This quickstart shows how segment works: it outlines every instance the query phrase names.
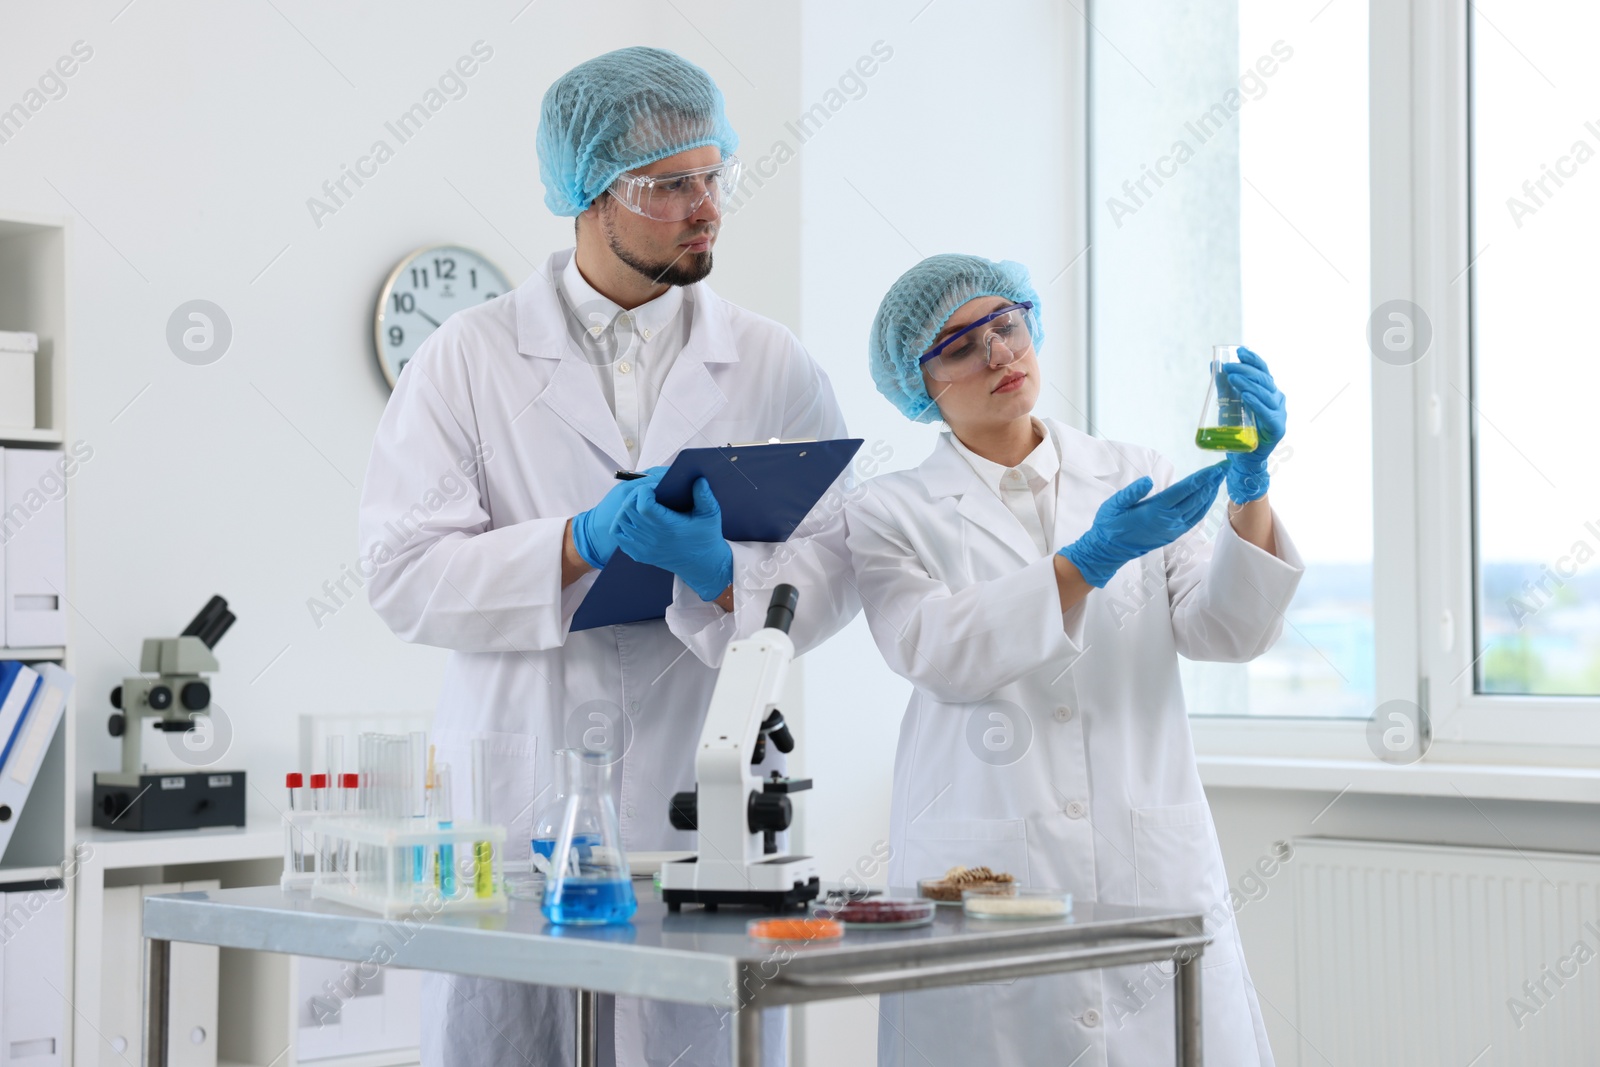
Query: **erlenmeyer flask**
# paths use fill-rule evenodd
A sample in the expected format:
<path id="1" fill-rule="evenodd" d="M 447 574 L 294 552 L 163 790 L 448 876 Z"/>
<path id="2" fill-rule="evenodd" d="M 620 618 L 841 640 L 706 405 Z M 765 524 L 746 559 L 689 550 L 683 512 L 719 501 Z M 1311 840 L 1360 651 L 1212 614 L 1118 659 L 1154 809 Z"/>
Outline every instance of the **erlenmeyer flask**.
<path id="1" fill-rule="evenodd" d="M 638 909 L 610 787 L 611 761 L 607 753 L 568 749 L 567 760 L 570 769 L 572 791 L 567 800 L 545 889 L 542 912 L 550 922 L 558 924 L 602 924 L 627 922 Z"/>
<path id="2" fill-rule="evenodd" d="M 1238 345 L 1215 345 L 1213 349 L 1208 371 L 1208 388 L 1195 437 L 1196 446 L 1206 450 L 1230 452 L 1250 452 L 1255 450 L 1259 441 L 1254 415 L 1243 403 L 1239 392 L 1232 386 L 1222 368 L 1227 364 L 1238 362 Z"/>

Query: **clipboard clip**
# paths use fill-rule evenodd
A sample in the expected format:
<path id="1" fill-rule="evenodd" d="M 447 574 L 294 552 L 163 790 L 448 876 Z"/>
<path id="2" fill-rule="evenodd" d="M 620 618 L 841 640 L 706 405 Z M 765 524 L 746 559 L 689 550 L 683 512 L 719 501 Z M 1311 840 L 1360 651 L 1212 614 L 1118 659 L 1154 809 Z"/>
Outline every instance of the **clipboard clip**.
<path id="1" fill-rule="evenodd" d="M 729 442 L 722 447 L 729 448 L 737 448 L 756 447 L 765 445 L 784 444 L 815 443 L 817 438 L 806 438 L 783 439 L 775 438 L 770 438 L 764 441 L 758 441 L 738 443 Z"/>

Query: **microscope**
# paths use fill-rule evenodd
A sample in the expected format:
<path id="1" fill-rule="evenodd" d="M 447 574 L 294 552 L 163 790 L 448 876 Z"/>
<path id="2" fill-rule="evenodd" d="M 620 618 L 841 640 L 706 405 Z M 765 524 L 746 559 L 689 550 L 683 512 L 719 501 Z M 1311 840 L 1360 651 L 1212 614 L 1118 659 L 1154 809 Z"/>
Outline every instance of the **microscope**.
<path id="1" fill-rule="evenodd" d="M 788 634 L 799 592 L 786 583 L 774 589 L 763 629 L 728 646 L 703 726 L 696 758 L 696 790 L 674 794 L 668 815 L 675 829 L 698 831 L 698 852 L 694 858 L 666 863 L 661 868 L 662 896 L 670 911 L 679 911 L 683 903 L 697 903 L 712 911 L 722 904 L 751 904 L 782 910 L 818 897 L 820 886 L 817 863 L 813 857 L 788 855 L 778 850 L 777 834 L 791 826 L 793 811 L 790 794 L 811 788 L 810 779 L 784 778 L 777 771 L 764 780 L 752 768 L 763 760 L 768 742 L 786 754 L 795 743 L 777 707 L 795 650 Z"/>
<path id="2" fill-rule="evenodd" d="M 140 669 L 144 674 L 125 678 L 111 693 L 111 705 L 121 710 L 109 716 L 108 731 L 122 741 L 122 764 L 120 773 L 95 772 L 92 825 L 102 828 L 132 831 L 157 831 L 245 825 L 245 771 L 202 770 L 146 773 L 142 749 L 145 720 L 153 720 L 157 729 L 167 733 L 184 733 L 197 728 L 196 718 L 211 709 L 211 687 L 204 674 L 220 668 L 211 650 L 236 620 L 223 597 L 214 595 L 178 638 L 148 638 L 143 642 Z"/>

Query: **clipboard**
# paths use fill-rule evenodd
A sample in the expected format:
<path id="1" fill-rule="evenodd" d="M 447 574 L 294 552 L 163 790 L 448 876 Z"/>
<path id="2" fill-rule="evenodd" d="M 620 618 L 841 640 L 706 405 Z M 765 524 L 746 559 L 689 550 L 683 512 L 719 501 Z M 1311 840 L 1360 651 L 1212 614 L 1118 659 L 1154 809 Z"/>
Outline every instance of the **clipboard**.
<path id="1" fill-rule="evenodd" d="M 665 506 L 682 512 L 692 510 L 694 482 L 705 476 L 721 507 L 724 538 L 730 541 L 785 542 L 858 452 L 864 440 L 860 438 L 687 449 L 680 452 L 656 488 L 656 499 Z M 619 549 L 605 566 L 574 615 L 569 632 L 663 618 L 673 598 L 673 573 L 635 560 Z"/>

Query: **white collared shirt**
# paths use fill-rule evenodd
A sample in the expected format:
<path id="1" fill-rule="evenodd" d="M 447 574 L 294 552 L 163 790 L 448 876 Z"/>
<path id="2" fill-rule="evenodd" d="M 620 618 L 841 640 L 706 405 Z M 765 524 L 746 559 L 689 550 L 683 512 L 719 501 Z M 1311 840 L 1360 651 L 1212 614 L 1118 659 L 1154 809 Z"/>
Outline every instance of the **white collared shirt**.
<path id="1" fill-rule="evenodd" d="M 1036 416 L 1032 421 L 1033 428 L 1041 437 L 1040 444 L 1016 467 L 1006 467 L 973 453 L 952 431 L 951 439 L 956 449 L 967 461 L 982 482 L 993 490 L 1026 530 L 1043 555 L 1049 555 L 1058 547 L 1050 544 L 1054 529 L 1060 456 L 1058 446 L 1046 426 Z"/>
<path id="2" fill-rule="evenodd" d="M 644 436 L 667 375 L 687 341 L 692 313 L 679 286 L 671 286 L 661 297 L 628 311 L 594 289 L 578 270 L 575 252 L 562 274 L 558 291 L 566 304 L 568 333 L 595 371 L 601 389 L 621 431 L 632 465 L 637 465 Z"/>

